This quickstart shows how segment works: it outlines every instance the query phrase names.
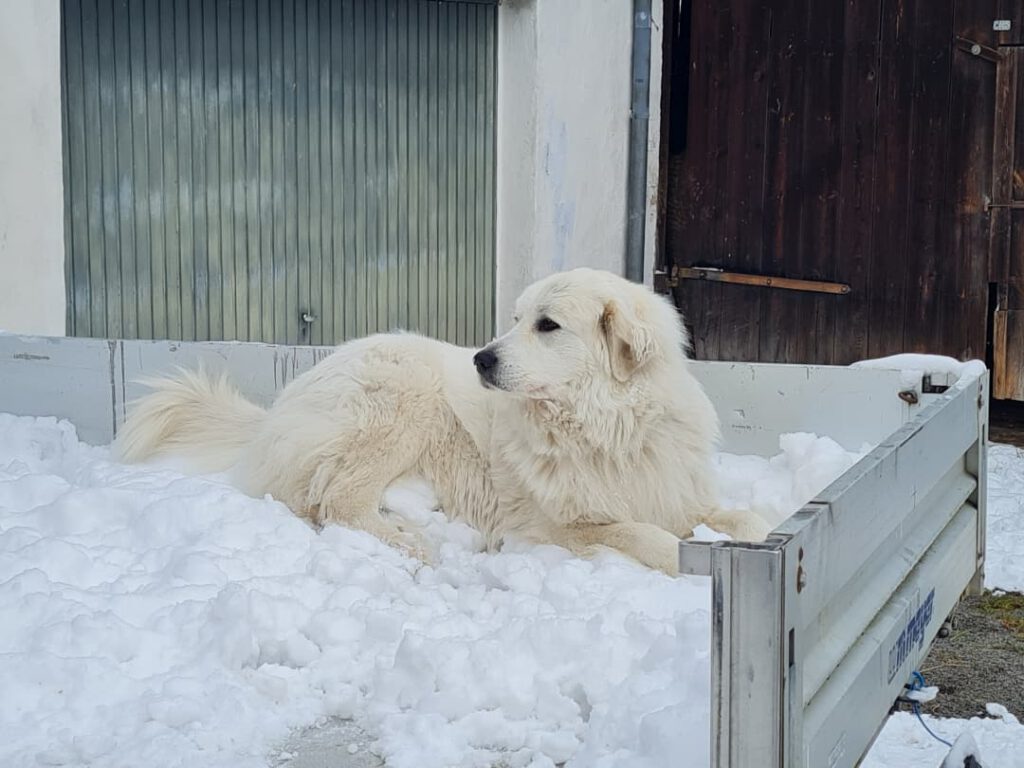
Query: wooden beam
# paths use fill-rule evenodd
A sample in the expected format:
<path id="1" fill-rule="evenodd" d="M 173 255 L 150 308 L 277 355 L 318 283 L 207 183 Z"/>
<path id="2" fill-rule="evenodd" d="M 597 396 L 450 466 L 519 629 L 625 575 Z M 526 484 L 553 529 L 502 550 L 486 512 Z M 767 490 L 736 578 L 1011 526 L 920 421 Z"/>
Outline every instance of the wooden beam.
<path id="1" fill-rule="evenodd" d="M 850 286 L 842 283 L 768 276 L 724 271 L 719 269 L 700 267 L 677 267 L 672 270 L 675 279 L 705 280 L 705 281 L 807 292 L 844 295 L 850 293 Z"/>

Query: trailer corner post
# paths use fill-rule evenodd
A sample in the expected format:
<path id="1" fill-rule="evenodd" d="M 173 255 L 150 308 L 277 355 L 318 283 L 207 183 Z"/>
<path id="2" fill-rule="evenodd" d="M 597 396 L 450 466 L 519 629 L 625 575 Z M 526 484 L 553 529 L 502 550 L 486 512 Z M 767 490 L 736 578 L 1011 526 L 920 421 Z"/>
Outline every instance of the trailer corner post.
<path id="1" fill-rule="evenodd" d="M 723 542 L 711 546 L 712 604 L 713 642 L 711 652 L 712 702 L 712 734 L 711 751 L 713 768 L 783 768 L 788 762 L 788 711 L 786 686 L 789 644 L 784 615 L 785 581 L 783 540 L 770 540 L 763 544 Z"/>
<path id="2" fill-rule="evenodd" d="M 990 374 L 986 372 L 977 381 L 978 431 L 978 441 L 966 452 L 966 469 L 976 479 L 977 485 L 970 499 L 978 514 L 977 569 L 967 589 L 967 593 L 972 596 L 980 596 L 984 591 L 984 560 L 986 545 L 987 511 L 987 453 L 990 391 Z"/>

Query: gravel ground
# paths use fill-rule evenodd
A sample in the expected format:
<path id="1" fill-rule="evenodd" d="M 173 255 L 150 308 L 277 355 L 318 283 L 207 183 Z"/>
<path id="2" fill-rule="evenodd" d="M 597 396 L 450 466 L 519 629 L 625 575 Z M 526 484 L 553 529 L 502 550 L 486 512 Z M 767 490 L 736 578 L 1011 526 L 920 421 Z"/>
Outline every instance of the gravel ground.
<path id="1" fill-rule="evenodd" d="M 966 598 L 954 612 L 953 629 L 948 637 L 937 639 L 921 670 L 929 685 L 938 685 L 940 690 L 936 699 L 922 707 L 922 711 L 938 716 L 963 718 L 984 715 L 986 704 L 992 702 L 1004 705 L 1015 716 L 1024 720 L 1024 593 L 986 593 L 979 597 Z"/>

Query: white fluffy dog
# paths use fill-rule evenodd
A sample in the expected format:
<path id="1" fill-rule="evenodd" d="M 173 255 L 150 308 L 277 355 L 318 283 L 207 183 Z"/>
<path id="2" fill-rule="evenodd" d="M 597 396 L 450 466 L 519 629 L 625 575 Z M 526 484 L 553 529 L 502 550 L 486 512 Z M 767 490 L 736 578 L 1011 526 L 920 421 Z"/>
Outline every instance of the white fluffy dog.
<path id="1" fill-rule="evenodd" d="M 517 302 L 514 328 L 478 352 L 411 334 L 377 335 L 343 344 L 329 357 L 287 385 L 268 411 L 255 406 L 222 380 L 195 373 L 153 383 L 156 391 L 139 401 L 114 446 L 124 461 L 138 461 L 161 453 L 187 457 L 200 472 L 232 470 L 241 489 L 255 495 L 269 493 L 318 526 L 332 521 L 367 532 L 422 557 L 419 538 L 380 513 L 384 489 L 402 476 L 417 475 L 431 482 L 447 516 L 477 528 L 493 548 L 508 534 L 562 546 L 582 556 L 607 546 L 666 573 L 678 572 L 678 544 L 701 522 L 741 540 L 763 540 L 768 526 L 750 513 L 718 509 L 709 461 L 718 429 L 712 405 L 688 369 L 683 326 L 674 307 L 642 286 L 604 272 L 580 269 L 542 279 L 526 290 Z"/>

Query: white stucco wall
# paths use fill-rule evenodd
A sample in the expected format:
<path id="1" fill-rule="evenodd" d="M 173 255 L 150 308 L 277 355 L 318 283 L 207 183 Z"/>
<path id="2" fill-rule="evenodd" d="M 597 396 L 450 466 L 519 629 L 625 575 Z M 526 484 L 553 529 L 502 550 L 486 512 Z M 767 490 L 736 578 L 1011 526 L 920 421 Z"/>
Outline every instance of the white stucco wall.
<path id="1" fill-rule="evenodd" d="M 0 330 L 51 335 L 65 334 L 65 316 L 60 62 L 60 0 L 6 0 L 0 3 Z"/>
<path id="2" fill-rule="evenodd" d="M 554 271 L 585 265 L 624 273 L 632 30 L 632 0 L 507 0 L 499 7 L 497 221 L 497 324 L 499 331 L 507 328 L 515 298 L 527 284 Z M 660 4 L 657 0 L 652 46 L 659 51 L 652 59 L 652 126 L 658 116 L 660 60 Z M 655 156 L 648 176 L 649 201 L 657 187 L 657 130 L 651 130 Z M 652 254 L 654 213 L 649 212 L 647 250 Z"/>

